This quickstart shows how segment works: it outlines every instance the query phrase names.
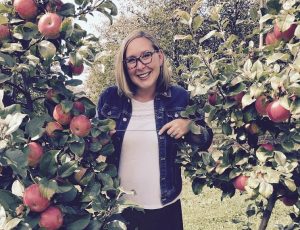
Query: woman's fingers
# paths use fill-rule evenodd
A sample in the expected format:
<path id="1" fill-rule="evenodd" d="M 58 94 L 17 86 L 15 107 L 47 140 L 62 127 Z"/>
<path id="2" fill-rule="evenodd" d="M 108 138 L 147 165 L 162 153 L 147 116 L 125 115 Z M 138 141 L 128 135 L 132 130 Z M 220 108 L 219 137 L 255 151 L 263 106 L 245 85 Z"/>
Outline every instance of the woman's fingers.
<path id="1" fill-rule="evenodd" d="M 178 139 L 182 137 L 184 135 L 189 131 L 189 126 L 190 120 L 186 119 L 176 119 L 164 125 L 161 129 L 158 134 L 160 135 L 164 133 L 165 132 L 167 132 L 167 134 L 176 139 Z"/>

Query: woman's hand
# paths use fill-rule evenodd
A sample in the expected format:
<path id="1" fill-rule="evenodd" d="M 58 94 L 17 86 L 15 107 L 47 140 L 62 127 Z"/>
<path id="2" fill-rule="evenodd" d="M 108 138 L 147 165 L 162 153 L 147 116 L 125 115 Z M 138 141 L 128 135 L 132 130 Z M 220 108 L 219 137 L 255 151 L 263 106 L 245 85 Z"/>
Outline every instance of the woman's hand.
<path id="1" fill-rule="evenodd" d="M 160 130 L 158 134 L 160 135 L 167 131 L 167 134 L 176 139 L 178 139 L 180 138 L 189 132 L 190 130 L 189 126 L 191 122 L 191 120 L 187 119 L 183 119 L 179 118 L 181 119 L 176 119 L 164 125 Z"/>

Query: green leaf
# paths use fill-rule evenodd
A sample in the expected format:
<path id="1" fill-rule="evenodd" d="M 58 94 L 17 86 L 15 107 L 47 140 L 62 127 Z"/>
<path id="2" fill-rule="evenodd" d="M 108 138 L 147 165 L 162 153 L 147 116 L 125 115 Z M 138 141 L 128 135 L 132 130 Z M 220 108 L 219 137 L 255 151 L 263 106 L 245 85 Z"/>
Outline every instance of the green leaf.
<path id="1" fill-rule="evenodd" d="M 181 23 L 188 25 L 189 25 L 189 22 L 191 17 L 189 13 L 183 10 L 177 9 L 176 11 L 175 9 L 174 15 L 175 17 L 179 17 Z"/>
<path id="2" fill-rule="evenodd" d="M 287 186 L 290 191 L 295 192 L 297 188 L 296 184 L 295 184 L 294 180 L 287 178 L 284 179 L 284 184 Z"/>
<path id="3" fill-rule="evenodd" d="M 252 95 L 246 94 L 242 97 L 242 107 L 244 108 L 249 105 L 253 103 L 256 99 L 251 96 Z"/>
<path id="4" fill-rule="evenodd" d="M 68 225 L 66 227 L 67 230 L 81 230 L 85 229 L 88 225 L 90 221 L 91 216 L 89 215 L 91 214 L 86 214 L 86 215 L 78 217 L 77 220 L 71 223 L 68 223 Z"/>
<path id="5" fill-rule="evenodd" d="M 77 79 L 73 79 L 71 80 L 65 81 L 65 84 L 71 86 L 78 86 L 82 85 L 83 81 L 82 83 L 82 80 Z"/>
<path id="6" fill-rule="evenodd" d="M 39 169 L 41 176 L 50 177 L 51 177 L 56 174 L 57 169 L 56 158 L 57 154 L 58 156 L 59 150 L 51 150 L 43 154 L 42 159 L 41 157 L 40 165 Z"/>
<path id="7" fill-rule="evenodd" d="M 223 123 L 222 126 L 222 133 L 226 135 L 227 135 L 227 136 L 232 134 L 232 129 L 229 123 Z"/>
<path id="8" fill-rule="evenodd" d="M 215 30 L 213 30 L 211 31 L 199 40 L 199 44 L 203 43 L 204 41 L 212 37 L 213 36 L 222 37 L 221 33 L 220 33 Z"/>
<path id="9" fill-rule="evenodd" d="M 65 178 L 63 177 L 67 177 L 73 174 L 77 168 L 78 166 L 77 161 L 70 161 L 66 163 L 65 163 L 61 166 L 59 167 L 57 171 L 58 175 L 60 175 L 60 177 Z"/>
<path id="10" fill-rule="evenodd" d="M 20 150 L 16 149 L 12 150 L 10 149 L 5 152 L 4 156 L 7 161 L 8 165 L 10 165 L 14 171 L 15 172 L 21 176 L 25 178 L 27 174 L 27 154 L 25 154 Z"/>
<path id="11" fill-rule="evenodd" d="M 27 23 L 19 25 L 15 27 L 14 28 L 13 32 L 13 36 L 18 39 L 29 40 L 33 39 L 34 38 L 39 34 L 37 24 L 31 22 L 27 22 Z"/>
<path id="12" fill-rule="evenodd" d="M 16 62 L 15 58 L 10 55 L 5 54 L 0 52 L 0 63 L 2 66 L 6 66 L 13 67 L 16 63 Z"/>
<path id="13" fill-rule="evenodd" d="M 271 54 L 271 55 L 267 57 L 266 62 L 267 65 L 271 65 L 270 64 L 275 62 L 279 60 L 283 61 L 287 61 L 289 58 L 290 57 L 289 54 L 285 53 L 275 53 Z"/>
<path id="14" fill-rule="evenodd" d="M 27 123 L 25 129 L 25 133 L 28 134 L 31 139 L 32 140 L 36 140 L 43 136 L 45 130 L 46 129 L 42 128 L 47 118 L 45 117 L 47 116 L 35 116 Z"/>
<path id="15" fill-rule="evenodd" d="M 16 209 L 19 205 L 23 203 L 22 199 L 17 196 L 13 194 L 9 191 L 1 189 L 0 190 L 0 203 L 3 207 L 4 209 L 10 213 L 15 213 Z"/>
<path id="16" fill-rule="evenodd" d="M 115 220 L 108 222 L 105 226 L 105 228 L 112 230 L 126 230 L 127 228 L 125 223 L 119 220 Z"/>
<path id="17" fill-rule="evenodd" d="M 191 41 L 193 39 L 191 35 L 175 35 L 174 37 L 174 41 L 181 40 L 186 40 Z"/>
<path id="18" fill-rule="evenodd" d="M 290 107 L 292 115 L 293 114 L 300 114 L 300 98 L 295 98 L 297 99 L 292 102 Z M 299 93 L 300 91 L 300 85 L 299 87 Z"/>
<path id="19" fill-rule="evenodd" d="M 22 220 L 23 219 L 18 218 L 14 218 L 10 220 L 5 224 L 4 229 L 9 230 L 15 229 Z"/>
<path id="20" fill-rule="evenodd" d="M 65 18 L 62 23 L 61 27 L 61 31 L 60 34 L 65 38 L 69 38 L 72 34 L 74 30 L 73 18 L 71 17 L 67 18 Z"/>
<path id="21" fill-rule="evenodd" d="M 101 8 L 106 12 L 107 12 L 112 16 L 116 16 L 118 14 L 118 10 L 117 7 L 112 1 L 109 0 L 105 1 L 102 3 L 101 2 L 100 6 L 96 9 L 99 10 L 101 11 L 100 7 Z"/>
<path id="22" fill-rule="evenodd" d="M 286 31 L 291 25 L 295 20 L 295 16 L 290 14 L 284 14 L 286 15 L 281 15 L 281 17 L 278 17 L 276 22 L 281 32 L 282 31 Z"/>
<path id="23" fill-rule="evenodd" d="M 268 198 L 272 195 L 273 191 L 273 186 L 270 184 L 266 182 L 262 181 L 259 186 L 259 192 L 263 197 Z"/>
<path id="24" fill-rule="evenodd" d="M 0 15 L 0 25 L 3 25 L 8 23 L 9 22 L 8 18 L 3 15 Z"/>
<path id="25" fill-rule="evenodd" d="M 206 183 L 205 184 L 205 180 L 204 178 L 200 178 L 196 177 L 198 178 L 194 178 L 192 182 L 192 188 L 193 192 L 195 195 L 199 195 L 202 191 Z"/>
<path id="26" fill-rule="evenodd" d="M 275 153 L 267 151 L 265 148 L 261 147 L 259 147 L 256 152 L 256 155 L 259 161 L 263 163 L 264 161 L 265 163 L 267 159 L 274 156 L 272 155 Z"/>
<path id="27" fill-rule="evenodd" d="M 41 56 L 44 60 L 50 60 L 55 56 L 56 52 L 56 48 L 54 44 L 48 41 L 44 40 L 42 40 L 38 45 L 38 49 Z"/>
<path id="28" fill-rule="evenodd" d="M 197 15 L 194 19 L 193 17 L 192 26 L 193 31 L 197 31 L 201 26 L 204 20 L 200 15 Z"/>
<path id="29" fill-rule="evenodd" d="M 2 83 L 6 82 L 6 81 L 11 79 L 11 76 L 1 73 L 0 74 L 0 83 Z"/>
<path id="30" fill-rule="evenodd" d="M 104 191 L 108 189 L 108 190 L 113 188 L 114 186 L 114 184 L 111 176 L 105 173 L 98 173 L 97 176 L 100 181 L 101 179 L 101 181 L 103 185 L 102 191 L 103 189 Z"/>
<path id="31" fill-rule="evenodd" d="M 107 156 L 111 155 L 114 151 L 114 145 L 110 143 L 102 147 L 101 151 L 101 155 L 106 156 Z"/>
<path id="32" fill-rule="evenodd" d="M 66 17 L 73 16 L 74 16 L 75 12 L 75 5 L 70 3 L 65 3 L 67 4 L 63 4 L 63 6 L 62 6 L 60 11 L 59 14 Z"/>
<path id="33" fill-rule="evenodd" d="M 42 180 L 40 180 L 39 185 L 40 190 L 43 197 L 47 198 L 49 201 L 57 191 L 58 189 L 58 185 L 56 181 L 54 180 L 47 180 L 46 178 L 42 178 Z"/>
<path id="34" fill-rule="evenodd" d="M 75 154 L 80 157 L 81 156 L 83 155 L 85 148 L 85 141 L 83 140 L 78 141 L 80 142 L 74 142 L 69 145 L 71 151 Z"/>
<path id="35" fill-rule="evenodd" d="M 285 154 L 279 151 L 274 151 L 274 158 L 277 163 L 282 166 L 284 166 L 286 162 L 286 160 L 287 160 L 285 155 L 283 155 Z"/>

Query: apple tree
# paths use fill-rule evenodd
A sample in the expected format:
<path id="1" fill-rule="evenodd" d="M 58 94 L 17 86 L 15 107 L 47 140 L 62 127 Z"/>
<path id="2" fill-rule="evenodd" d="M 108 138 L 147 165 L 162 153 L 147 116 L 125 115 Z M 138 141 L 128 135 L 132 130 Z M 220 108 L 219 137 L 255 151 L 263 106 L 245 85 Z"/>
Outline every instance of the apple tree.
<path id="1" fill-rule="evenodd" d="M 288 228 L 293 229 L 299 226 L 300 220 L 299 203 L 300 185 L 299 147 L 300 141 L 299 125 L 300 101 L 300 82 L 299 55 L 300 39 L 299 12 L 300 2 L 291 0 L 270 0 L 265 5 L 261 3 L 257 27 L 243 38 L 227 32 L 227 19 L 220 16 L 224 6 L 218 5 L 206 10 L 210 12 L 211 20 L 214 29 L 198 40 L 195 35 L 201 26 L 201 17 L 197 12 L 201 8 L 201 4 L 189 11 L 178 10 L 176 14 L 189 29 L 189 34 L 182 34 L 176 37 L 194 44 L 198 44 L 198 51 L 184 56 L 192 64 L 183 71 L 193 97 L 193 104 L 189 106 L 183 115 L 196 120 L 203 119 L 202 110 L 206 114 L 205 119 L 215 130 L 221 130 L 215 145 L 209 152 L 200 150 L 196 147 L 183 146 L 179 159 L 185 170 L 185 174 L 191 178 L 194 193 L 199 194 L 204 186 L 219 188 L 223 193 L 222 197 L 228 196 L 232 197 L 238 192 L 242 192 L 248 195 L 254 202 L 247 208 L 247 215 L 251 216 L 262 213 L 259 229 L 266 229 L 270 217 L 276 201 L 282 202 L 288 206 L 294 205 L 296 211 L 291 210 L 291 217 L 293 222 Z M 219 46 L 216 51 L 205 45 L 206 40 L 218 40 Z M 196 125 L 192 125 L 193 132 L 201 134 L 201 129 Z M 205 105 L 198 99 L 207 96 Z M 237 29 L 244 22 L 240 20 L 236 25 Z"/>
<path id="2" fill-rule="evenodd" d="M 7 0 L 0 3 L 0 178 L 0 229 L 36 229 L 40 227 L 46 229 L 125 229 L 124 223 L 118 220 L 116 215 L 122 202 L 119 198 L 123 192 L 119 187 L 116 167 L 103 161 L 114 150 L 109 133 L 116 126 L 112 120 L 99 120 L 95 118 L 95 105 L 81 92 L 74 93 L 71 89 L 82 84 L 81 80 L 75 79 L 74 76 L 81 74 L 86 66 L 92 64 L 95 56 L 100 51 L 96 49 L 97 38 L 83 29 L 77 22 L 87 20 L 87 15 L 105 14 L 111 21 L 117 13 L 117 8 L 111 0 L 77 0 L 73 3 L 56 0 Z"/>

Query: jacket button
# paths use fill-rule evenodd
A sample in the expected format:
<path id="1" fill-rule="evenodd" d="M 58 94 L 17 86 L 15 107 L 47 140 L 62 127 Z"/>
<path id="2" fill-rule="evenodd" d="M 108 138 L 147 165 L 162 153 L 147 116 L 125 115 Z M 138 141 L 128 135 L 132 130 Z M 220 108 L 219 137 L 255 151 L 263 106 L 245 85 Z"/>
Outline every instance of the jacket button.
<path id="1" fill-rule="evenodd" d="M 113 113 L 110 111 L 106 114 L 111 115 Z"/>
<path id="2" fill-rule="evenodd" d="M 123 121 L 126 122 L 127 120 L 126 116 L 125 118 L 124 116 Z"/>
<path id="3" fill-rule="evenodd" d="M 175 113 L 174 117 L 175 116 L 177 118 L 179 116 L 178 113 Z"/>

